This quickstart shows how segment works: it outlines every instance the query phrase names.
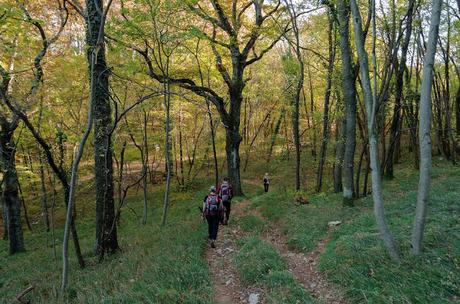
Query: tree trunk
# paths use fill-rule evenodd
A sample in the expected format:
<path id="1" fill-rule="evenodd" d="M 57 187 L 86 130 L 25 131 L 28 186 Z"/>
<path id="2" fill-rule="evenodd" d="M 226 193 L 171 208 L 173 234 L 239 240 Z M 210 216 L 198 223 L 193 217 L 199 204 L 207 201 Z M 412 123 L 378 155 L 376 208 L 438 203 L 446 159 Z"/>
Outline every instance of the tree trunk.
<path id="1" fill-rule="evenodd" d="M 324 100 L 323 125 L 322 138 L 320 152 L 320 159 L 318 168 L 317 172 L 316 185 L 316 192 L 320 192 L 322 188 L 323 173 L 327 150 L 327 146 L 329 139 L 329 104 L 331 92 L 333 71 L 335 59 L 335 44 L 333 38 L 333 34 L 334 30 L 333 25 L 333 19 L 329 11 L 328 16 L 329 20 L 328 27 L 329 54 L 329 59 L 325 93 Z"/>
<path id="2" fill-rule="evenodd" d="M 229 126 L 226 130 L 226 150 L 227 168 L 228 176 L 232 184 L 235 195 L 242 195 L 241 181 L 240 170 L 240 163 L 239 148 L 242 138 L 237 130 L 237 127 L 233 126 Z"/>
<path id="3" fill-rule="evenodd" d="M 345 150 L 345 143 L 344 145 L 345 140 L 346 120 L 341 118 L 337 124 L 336 133 L 335 155 L 335 159 L 333 169 L 333 175 L 334 193 L 343 192 L 343 181 L 342 176 L 343 166 L 343 162 Z"/>
<path id="4" fill-rule="evenodd" d="M 427 46 L 427 50 L 425 55 L 423 76 L 420 100 L 420 114 L 419 135 L 420 157 L 420 173 L 416 212 L 415 217 L 412 235 L 412 254 L 419 254 L 421 251 L 423 235 L 425 225 L 427 204 L 430 184 L 431 164 L 431 140 L 430 136 L 431 110 L 431 91 L 433 76 L 434 61 L 439 31 L 440 15 L 443 0 L 434 0 L 433 4 L 429 35 Z"/>
<path id="5" fill-rule="evenodd" d="M 148 173 L 147 175 L 148 167 L 148 146 L 147 131 L 147 127 L 148 117 L 146 112 L 144 108 L 143 110 L 143 146 L 141 151 L 142 153 L 142 172 L 143 178 L 142 176 L 143 184 L 143 212 L 142 223 L 144 226 L 147 222 L 148 210 L 148 193 L 147 189 L 148 183 L 147 184 Z"/>
<path id="6" fill-rule="evenodd" d="M 2 123 L 0 135 L 0 162 L 3 175 L 2 191 L 1 195 L 4 208 L 6 208 L 7 230 L 4 232 L 8 234 L 9 246 L 9 254 L 14 254 L 25 250 L 21 220 L 21 201 L 19 197 L 17 173 L 15 163 L 15 143 L 13 139 L 13 135 L 14 131 L 17 127 L 17 120 L 12 123 Z"/>
<path id="7" fill-rule="evenodd" d="M 456 132 L 457 136 L 460 136 L 460 85 L 457 89 L 456 97 L 455 101 L 456 115 Z"/>
<path id="8" fill-rule="evenodd" d="M 352 54 L 349 42 L 349 18 L 350 12 L 349 7 L 345 0 L 338 0 L 338 12 L 340 36 L 340 43 L 342 63 L 342 80 L 343 92 L 345 103 L 346 118 L 345 143 L 345 149 L 343 165 L 344 176 L 343 183 L 343 204 L 346 206 L 353 206 L 354 194 L 354 159 L 356 143 L 356 90 L 352 59 Z"/>
<path id="9" fill-rule="evenodd" d="M 393 166 L 395 162 L 395 151 L 401 135 L 400 129 L 401 123 L 401 110 L 402 112 L 401 102 L 404 84 L 403 78 L 406 67 L 406 59 L 412 31 L 412 19 L 415 2 L 415 0 L 410 0 L 408 6 L 406 26 L 406 31 L 403 44 L 401 50 L 401 57 L 396 76 L 395 101 L 393 112 L 393 117 L 391 127 L 391 133 L 388 153 L 386 159 L 385 176 L 390 179 L 394 178 Z"/>
<path id="10" fill-rule="evenodd" d="M 185 185 L 185 177 L 184 170 L 183 151 L 183 144 L 182 125 L 182 106 L 180 106 L 179 113 L 178 130 L 179 128 L 179 158 L 180 178 L 180 184 L 184 189 Z"/>
<path id="11" fill-rule="evenodd" d="M 87 56 L 90 81 L 95 79 L 93 100 L 94 130 L 95 185 L 96 193 L 96 246 L 95 250 L 97 254 L 102 256 L 106 252 L 114 252 L 119 248 L 117 237 L 117 227 L 113 224 L 115 219 L 113 172 L 112 145 L 110 133 L 112 124 L 111 109 L 109 98 L 109 68 L 106 63 L 104 42 L 99 45 L 100 35 L 103 35 L 103 10 L 104 8 L 102 0 L 86 0 L 87 16 L 86 24 L 87 28 L 86 39 L 87 47 Z M 98 48 L 95 55 L 96 59 L 93 69 L 91 70 L 92 54 Z"/>
<path id="12" fill-rule="evenodd" d="M 169 197 L 171 178 L 172 166 L 170 148 L 170 105 L 171 101 L 170 88 L 170 84 L 168 79 L 164 84 L 164 90 L 169 93 L 164 95 L 164 104 L 166 113 L 165 126 L 165 153 L 166 171 L 167 169 L 166 176 L 166 181 L 164 197 L 163 207 L 163 211 L 161 223 L 163 227 L 166 223 L 167 212 L 169 205 Z M 168 71 L 169 67 L 169 58 L 167 58 L 166 71 Z"/>
<path id="13" fill-rule="evenodd" d="M 42 153 L 41 150 L 39 154 L 40 166 L 39 168 L 40 172 L 40 178 L 41 184 L 40 197 L 42 212 L 42 214 L 47 232 L 49 232 L 50 228 L 49 215 L 48 211 L 47 192 L 45 181 L 44 162 Z"/>
<path id="14" fill-rule="evenodd" d="M 286 110 L 284 106 L 283 107 L 281 110 L 280 116 L 276 122 L 275 127 L 272 134 L 270 142 L 270 145 L 268 153 L 266 162 L 269 163 L 272 157 L 273 151 L 273 149 L 275 145 L 277 137 L 280 131 L 281 126 Z"/>
<path id="15" fill-rule="evenodd" d="M 17 185 L 20 197 L 20 199 L 22 206 L 24 210 L 24 218 L 29 231 L 32 231 L 32 227 L 29 219 L 27 207 L 25 203 L 25 201 L 21 186 L 21 185 L 18 179 L 17 181 Z M 34 190 L 33 188 L 33 192 L 36 192 L 35 188 Z"/>
<path id="16" fill-rule="evenodd" d="M 8 219 L 6 202 L 7 201 L 3 200 L 3 194 L 1 199 L 2 205 L 2 212 L 3 230 L 3 240 L 8 240 Z M 2 186 L 3 184 L 3 179 L 2 181 Z M 1 191 L 1 186 L 0 189 Z"/>
<path id="17" fill-rule="evenodd" d="M 380 170 L 378 141 L 376 133 L 375 121 L 376 117 L 375 113 L 377 105 L 376 92 L 376 88 L 374 85 L 374 94 L 372 93 L 369 72 L 368 56 L 364 46 L 364 40 L 362 28 L 362 22 L 360 12 L 355 0 L 350 0 L 351 8 L 353 16 L 355 39 L 360 67 L 361 76 L 361 80 L 366 108 L 367 115 L 370 156 L 370 164 L 372 172 L 372 191 L 374 203 L 374 212 L 381 236 L 391 257 L 395 260 L 399 260 L 399 251 L 392 235 L 386 222 L 384 211 Z M 373 38 L 375 44 L 375 0 L 373 0 L 372 5 L 374 32 Z"/>

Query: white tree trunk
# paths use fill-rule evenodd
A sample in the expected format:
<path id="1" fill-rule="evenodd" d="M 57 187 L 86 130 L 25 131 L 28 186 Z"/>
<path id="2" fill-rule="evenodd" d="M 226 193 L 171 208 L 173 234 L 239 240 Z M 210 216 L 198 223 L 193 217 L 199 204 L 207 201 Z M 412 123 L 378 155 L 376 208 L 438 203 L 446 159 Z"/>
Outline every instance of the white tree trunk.
<path id="1" fill-rule="evenodd" d="M 374 99 L 372 93 L 369 72 L 368 55 L 364 46 L 364 40 L 362 28 L 362 20 L 356 0 L 351 0 L 350 4 L 353 17 L 353 21 L 355 37 L 355 42 L 358 54 L 363 92 L 367 115 L 369 139 L 369 147 L 370 163 L 372 175 L 372 192 L 374 204 L 374 212 L 380 233 L 390 255 L 395 260 L 399 260 L 399 252 L 393 237 L 386 222 L 382 194 L 382 186 L 380 172 L 380 167 L 378 145 L 378 141 L 375 129 L 375 121 L 376 99 L 374 93 Z M 374 19 L 375 17 L 375 0 L 372 1 Z M 375 38 L 375 29 L 374 31 L 374 40 Z"/>
<path id="2" fill-rule="evenodd" d="M 427 50 L 425 54 L 422 85 L 419 108 L 420 113 L 419 134 L 420 160 L 420 172 L 418 192 L 416 211 L 411 242 L 413 254 L 420 254 L 423 235 L 425 224 L 427 204 L 429 191 L 431 170 L 432 163 L 430 130 L 431 104 L 431 92 L 433 76 L 433 69 L 439 30 L 441 8 L 442 6 L 442 0 L 434 0 L 433 4 L 430 29 L 427 46 Z"/>

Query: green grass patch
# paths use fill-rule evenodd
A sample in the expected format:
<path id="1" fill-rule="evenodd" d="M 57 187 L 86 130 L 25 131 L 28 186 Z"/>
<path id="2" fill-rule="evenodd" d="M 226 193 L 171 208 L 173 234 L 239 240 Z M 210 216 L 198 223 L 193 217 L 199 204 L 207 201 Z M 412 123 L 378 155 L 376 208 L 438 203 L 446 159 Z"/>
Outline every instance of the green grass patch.
<path id="1" fill-rule="evenodd" d="M 270 230 L 270 226 L 263 220 L 260 217 L 250 214 L 240 217 L 237 223 L 239 226 L 243 231 L 253 233 L 257 235 L 266 232 Z"/>
<path id="2" fill-rule="evenodd" d="M 235 264 L 241 279 L 244 284 L 256 284 L 265 286 L 269 291 L 267 298 L 268 303 L 284 303 L 288 304 L 305 303 L 315 303 L 308 292 L 297 283 L 290 272 L 288 271 L 286 263 L 272 245 L 255 237 L 247 237 L 239 241 L 240 250 L 235 257 Z"/>
<path id="3" fill-rule="evenodd" d="M 328 245 L 326 254 L 322 256 L 320 265 L 332 280 L 344 286 L 347 297 L 353 302 L 388 303 L 460 303 L 460 205 L 458 199 L 460 195 L 460 168 L 439 167 L 434 169 L 424 241 L 424 252 L 418 257 L 409 256 L 410 240 L 415 209 L 418 175 L 402 173 L 403 179 L 396 179 L 385 184 L 385 197 L 388 222 L 403 253 L 402 263 L 398 264 L 390 260 L 380 239 L 373 215 L 369 212 L 360 213 L 335 233 L 334 242 Z M 370 198 L 366 202 L 370 204 Z"/>
<path id="4" fill-rule="evenodd" d="M 359 208 L 354 209 L 350 208 L 342 208 L 340 194 L 327 195 L 323 194 L 311 195 L 308 199 L 310 203 L 306 205 L 299 205 L 294 203 L 294 198 L 297 194 L 294 192 L 282 191 L 273 192 L 257 197 L 253 199 L 253 206 L 259 209 L 264 217 L 280 225 L 283 231 L 288 237 L 288 245 L 292 248 L 303 251 L 309 251 L 315 248 L 317 242 L 327 234 L 328 228 L 328 222 L 337 220 L 344 221 L 348 220 Z"/>

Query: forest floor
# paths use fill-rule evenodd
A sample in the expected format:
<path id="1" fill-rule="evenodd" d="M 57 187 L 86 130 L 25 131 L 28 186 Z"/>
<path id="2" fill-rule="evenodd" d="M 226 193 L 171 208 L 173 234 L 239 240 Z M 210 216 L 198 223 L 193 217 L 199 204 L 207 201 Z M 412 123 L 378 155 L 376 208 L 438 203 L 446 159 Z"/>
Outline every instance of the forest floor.
<path id="1" fill-rule="evenodd" d="M 391 261 L 379 237 L 372 209 L 372 199 L 367 197 L 357 200 L 354 208 L 342 208 L 341 194 L 302 192 L 310 204 L 296 205 L 293 199 L 299 194 L 289 189 L 293 178 L 282 173 L 272 177 L 272 190 L 264 194 L 260 181 L 246 175 L 244 182 L 245 196 L 234 199 L 230 225 L 221 227 L 216 249 L 210 249 L 206 241 L 206 224 L 201 220 L 197 209 L 211 181 L 207 179 L 200 180 L 185 192 L 173 187 L 168 224 L 164 227 L 159 226 L 163 188 L 155 186 L 149 192 L 149 212 L 147 225 L 141 225 L 142 207 L 142 196 L 133 192 L 127 199 L 128 208 L 123 210 L 118 232 L 121 250 L 100 263 L 92 253 L 94 234 L 94 216 L 89 193 L 90 185 L 85 185 L 77 202 L 77 226 L 87 268 L 79 269 L 71 247 L 70 287 L 65 303 L 136 303 L 187 304 L 238 303 L 281 304 L 337 303 L 459 303 L 460 299 L 460 190 L 460 169 L 445 163 L 434 164 L 423 252 L 419 257 L 411 257 L 409 243 L 417 193 L 418 175 L 412 168 L 398 167 L 396 179 L 384 182 L 385 207 L 388 223 L 402 252 L 402 260 L 399 264 Z M 0 303 L 10 303 L 22 291 L 32 288 L 23 299 L 32 303 L 63 303 L 62 299 L 57 297 L 61 268 L 61 250 L 63 209 L 61 200 L 56 211 L 57 224 L 55 234 L 45 232 L 41 218 L 35 210 L 40 210 L 38 201 L 30 206 L 34 232 L 25 231 L 26 252 L 9 257 L 7 242 L 0 240 Z M 331 228 L 327 225 L 332 221 L 342 221 L 341 225 Z M 280 168 L 277 172 L 291 172 Z M 254 172 L 264 173 L 264 169 Z"/>

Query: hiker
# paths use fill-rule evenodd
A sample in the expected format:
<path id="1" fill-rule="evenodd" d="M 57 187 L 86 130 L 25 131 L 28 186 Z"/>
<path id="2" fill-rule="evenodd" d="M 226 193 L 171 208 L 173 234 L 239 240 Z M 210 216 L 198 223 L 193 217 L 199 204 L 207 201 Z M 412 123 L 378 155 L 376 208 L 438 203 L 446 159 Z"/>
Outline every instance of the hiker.
<path id="1" fill-rule="evenodd" d="M 263 180 L 264 188 L 264 192 L 266 193 L 268 192 L 270 183 L 268 173 L 265 173 Z"/>
<path id="2" fill-rule="evenodd" d="M 231 200 L 233 196 L 233 192 L 231 184 L 229 183 L 229 179 L 228 177 L 224 177 L 223 181 L 220 187 L 219 188 L 218 194 L 223 204 L 224 210 L 224 217 L 222 223 L 224 225 L 228 225 L 229 218 L 231 210 Z"/>
<path id="3" fill-rule="evenodd" d="M 211 186 L 208 195 L 204 198 L 203 205 L 203 217 L 207 219 L 208 225 L 208 230 L 209 240 L 212 248 L 215 248 L 215 242 L 217 237 L 219 225 L 220 220 L 222 216 L 222 205 L 220 197 L 217 195 L 215 186 Z"/>

